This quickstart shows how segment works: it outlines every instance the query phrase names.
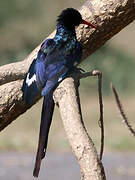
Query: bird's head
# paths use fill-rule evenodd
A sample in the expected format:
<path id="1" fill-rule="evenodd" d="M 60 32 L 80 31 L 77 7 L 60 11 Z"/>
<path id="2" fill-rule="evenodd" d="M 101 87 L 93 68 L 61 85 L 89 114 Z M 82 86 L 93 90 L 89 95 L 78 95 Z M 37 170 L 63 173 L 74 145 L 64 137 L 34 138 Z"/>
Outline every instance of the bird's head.
<path id="1" fill-rule="evenodd" d="M 76 9 L 70 8 L 66 8 L 68 9 L 63 10 L 59 16 L 58 15 L 57 23 L 60 24 L 61 24 L 70 29 L 75 28 L 75 26 L 79 26 L 81 24 L 87 24 L 87 25 L 92 27 L 95 28 L 96 28 L 96 26 L 82 19 L 82 17 L 80 13 Z"/>

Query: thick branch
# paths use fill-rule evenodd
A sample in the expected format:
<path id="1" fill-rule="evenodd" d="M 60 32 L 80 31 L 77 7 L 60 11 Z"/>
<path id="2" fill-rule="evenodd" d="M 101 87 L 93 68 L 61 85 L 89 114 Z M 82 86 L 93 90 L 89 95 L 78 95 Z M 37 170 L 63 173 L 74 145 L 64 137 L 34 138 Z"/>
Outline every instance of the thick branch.
<path id="1" fill-rule="evenodd" d="M 83 46 L 83 59 L 87 57 L 97 49 L 102 46 L 105 42 L 117 33 L 127 25 L 135 19 L 135 1 L 133 0 L 89 0 L 79 9 L 84 19 L 94 23 L 98 26 L 98 30 L 91 29 L 86 26 L 80 26 L 77 30 L 77 37 L 81 42 Z M 13 121 L 17 117 L 27 109 L 21 99 L 21 87 L 22 83 L 18 84 L 18 80 L 23 78 L 25 73 L 27 72 L 28 67 L 32 60 L 36 57 L 39 46 L 24 60 L 24 61 L 7 65 L 0 67 L 0 86 L 0 93 L 1 91 L 0 100 L 0 130 L 2 130 L 8 123 Z M 12 91 L 12 98 L 10 95 L 10 89 L 16 89 L 18 93 L 19 99 L 17 96 L 16 91 Z M 4 93 L 3 89 L 7 90 L 6 91 L 6 98 Z M 12 102 L 12 106 L 9 106 L 8 102 Z M 50 35 L 50 37 L 53 37 L 55 32 Z M 4 84 L 10 82 L 14 81 L 14 82 L 10 84 Z M 21 104 L 21 106 L 16 106 L 16 104 Z M 5 117 L 5 111 L 6 113 L 6 120 Z M 12 115 L 15 113 L 17 115 Z"/>
<path id="2" fill-rule="evenodd" d="M 22 93 L 21 88 L 23 81 L 24 80 L 17 80 L 19 81 L 14 81 L 1 86 L 0 87 L 0 120 L 0 131 L 2 130 L 15 119 L 21 114 L 25 112 L 28 109 L 25 104 L 22 100 Z M 37 101 L 40 97 L 37 97 Z M 33 104 L 35 103 L 34 101 Z"/>
<path id="3" fill-rule="evenodd" d="M 8 83 L 0 87 L 0 94 L 1 92 L 0 99 L 0 130 L 1 130 L 8 125 L 11 121 L 12 120 L 16 118 L 21 114 L 26 111 L 26 106 L 25 108 L 24 102 L 23 104 L 21 100 L 22 98 L 22 92 L 20 90 L 21 84 L 22 86 L 22 81 L 19 80 L 15 82 L 15 85 L 14 82 Z"/>
<path id="4" fill-rule="evenodd" d="M 90 21 L 96 22 L 99 31 L 93 30 L 93 29 L 89 31 L 89 28 L 82 29 L 78 29 L 78 36 L 79 40 L 83 43 L 84 47 L 84 54 L 83 58 L 87 57 L 96 50 L 100 47 L 108 40 L 123 29 L 126 26 L 134 20 L 135 20 L 135 1 L 133 0 L 88 0 L 81 8 L 80 12 L 83 14 L 84 19 L 88 19 Z"/>
<path id="5" fill-rule="evenodd" d="M 0 67 L 0 85 L 6 84 L 6 83 L 14 81 L 23 79 L 30 64 L 30 61 L 28 64 L 28 61 L 22 61 L 24 62 L 13 63 L 6 65 Z"/>
<path id="6" fill-rule="evenodd" d="M 102 164 L 99 159 L 95 148 L 93 143 L 86 130 L 83 123 L 81 111 L 80 104 L 78 89 L 77 87 L 75 90 L 75 85 L 78 83 L 75 83 L 73 78 L 69 78 L 65 79 L 57 88 L 54 93 L 54 99 L 60 110 L 60 112 L 64 126 L 67 136 L 74 152 L 77 158 L 80 165 L 82 176 L 82 180 L 106 180 L 105 176 L 104 171 Z"/>

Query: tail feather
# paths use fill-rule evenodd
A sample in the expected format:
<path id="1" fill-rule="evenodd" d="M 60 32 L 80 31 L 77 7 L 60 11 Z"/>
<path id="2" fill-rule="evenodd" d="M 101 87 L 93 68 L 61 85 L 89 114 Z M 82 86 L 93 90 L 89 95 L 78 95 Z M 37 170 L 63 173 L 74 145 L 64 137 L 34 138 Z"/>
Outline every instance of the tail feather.
<path id="1" fill-rule="evenodd" d="M 41 164 L 41 161 L 45 156 L 47 146 L 48 138 L 49 131 L 52 120 L 52 117 L 54 109 L 53 92 L 52 90 L 51 92 L 50 92 L 44 97 L 42 109 L 41 121 L 40 128 L 39 140 L 38 144 L 38 148 L 37 152 L 35 165 L 34 169 L 33 174 L 34 177 L 38 177 L 39 172 Z"/>

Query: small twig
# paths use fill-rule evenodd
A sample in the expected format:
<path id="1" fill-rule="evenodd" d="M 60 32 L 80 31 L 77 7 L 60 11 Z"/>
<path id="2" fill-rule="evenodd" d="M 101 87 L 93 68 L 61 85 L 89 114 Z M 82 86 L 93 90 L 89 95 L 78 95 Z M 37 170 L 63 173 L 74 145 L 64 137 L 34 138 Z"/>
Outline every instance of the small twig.
<path id="1" fill-rule="evenodd" d="M 120 112 L 121 118 L 122 116 L 123 121 L 128 129 L 132 134 L 134 137 L 135 135 L 135 131 L 132 127 L 128 121 L 128 119 L 123 109 L 123 107 L 120 100 L 117 92 L 114 86 L 111 84 L 111 87 L 115 97 L 116 103 Z"/>
<path id="2" fill-rule="evenodd" d="M 102 92 L 102 73 L 101 72 L 96 70 L 96 72 L 94 69 L 93 74 L 94 76 L 98 76 L 98 90 L 99 98 L 100 112 L 99 124 L 101 129 L 101 140 L 100 155 L 100 160 L 102 160 L 103 153 L 104 149 L 104 128 L 103 113 L 103 107 Z"/>
<path id="3" fill-rule="evenodd" d="M 102 92 L 102 74 L 101 72 L 97 70 L 93 70 L 93 71 L 83 73 L 79 72 L 78 71 L 76 75 L 75 75 L 76 77 L 82 79 L 80 78 L 85 78 L 89 76 L 98 76 L 98 87 L 99 101 L 100 111 L 99 126 L 101 129 L 101 140 L 100 155 L 100 160 L 102 160 L 103 153 L 104 149 L 104 128 L 103 113 L 103 107 Z"/>

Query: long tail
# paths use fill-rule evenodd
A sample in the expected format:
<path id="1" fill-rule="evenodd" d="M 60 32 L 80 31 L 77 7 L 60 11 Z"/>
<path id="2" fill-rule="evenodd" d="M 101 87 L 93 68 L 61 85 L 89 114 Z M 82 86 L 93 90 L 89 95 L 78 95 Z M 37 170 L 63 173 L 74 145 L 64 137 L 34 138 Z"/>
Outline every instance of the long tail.
<path id="1" fill-rule="evenodd" d="M 52 117 L 54 109 L 53 92 L 52 90 L 51 92 L 50 92 L 44 97 L 42 109 L 42 114 L 41 118 L 40 131 L 38 144 L 38 148 L 37 152 L 35 165 L 34 169 L 33 174 L 34 177 L 38 177 L 39 172 L 41 164 L 41 161 L 45 156 L 47 145 L 49 131 L 52 119 Z"/>

